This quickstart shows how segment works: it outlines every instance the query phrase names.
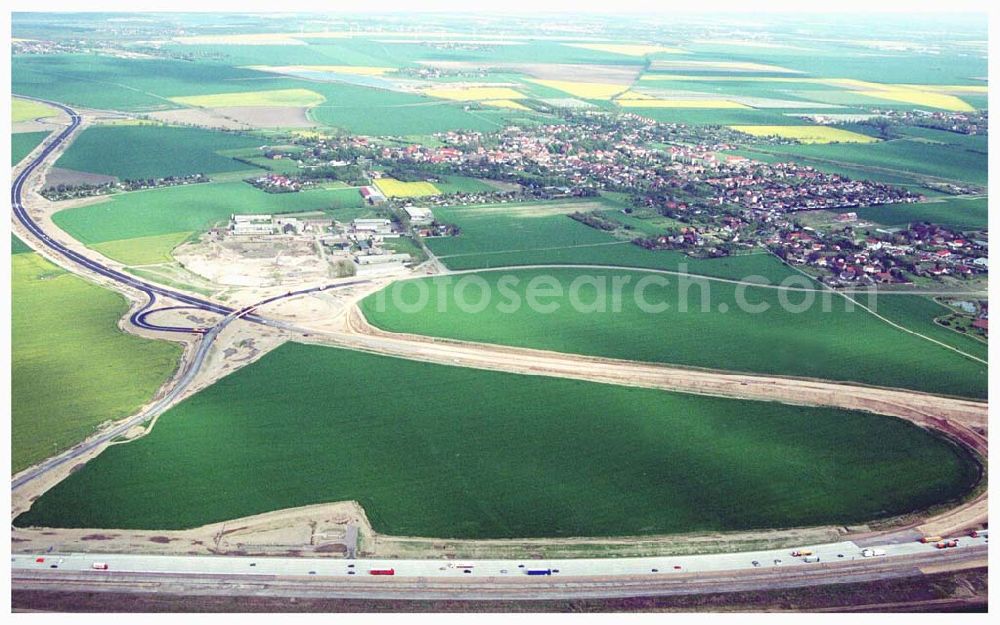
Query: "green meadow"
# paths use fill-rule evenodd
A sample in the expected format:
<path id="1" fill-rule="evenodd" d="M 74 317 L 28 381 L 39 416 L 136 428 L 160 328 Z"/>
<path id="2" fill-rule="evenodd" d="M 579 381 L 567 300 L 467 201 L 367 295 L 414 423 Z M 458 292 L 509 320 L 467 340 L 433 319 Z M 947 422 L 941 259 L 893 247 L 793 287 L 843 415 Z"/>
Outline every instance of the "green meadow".
<path id="1" fill-rule="evenodd" d="M 979 467 L 962 449 L 904 421 L 865 413 L 708 397 L 429 364 L 331 348 L 289 343 L 194 395 L 161 416 L 149 436 L 110 448 L 47 492 L 13 522 L 18 526 L 180 529 L 286 508 L 344 500 L 358 500 L 377 531 L 387 534 L 449 538 L 615 536 L 857 523 L 923 508 L 962 496 L 978 478 Z"/>
<path id="2" fill-rule="evenodd" d="M 47 137 L 51 133 L 45 132 L 27 132 L 25 133 L 15 133 L 11 135 L 11 164 L 16 165 L 19 163 Z"/>
<path id="3" fill-rule="evenodd" d="M 757 254 L 715 259 L 692 258 L 681 252 L 668 250 L 651 251 L 571 219 L 568 214 L 575 211 L 610 210 L 614 205 L 605 200 L 589 200 L 478 206 L 434 207 L 434 214 L 439 221 L 460 226 L 459 236 L 426 239 L 427 245 L 449 269 L 464 270 L 513 266 L 573 264 L 633 267 L 669 270 L 741 280 L 749 275 L 760 275 L 775 283 L 796 273 L 769 254 Z M 617 220 L 620 215 L 614 214 L 609 217 Z"/>
<path id="4" fill-rule="evenodd" d="M 176 344 L 145 339 L 123 333 L 116 324 L 127 309 L 126 301 L 119 295 L 94 285 L 53 265 L 16 239 L 12 242 L 15 253 L 12 258 L 12 360 L 11 365 L 12 471 L 16 472 L 68 448 L 91 434 L 100 423 L 128 416 L 151 399 L 159 387 L 171 376 L 181 355 L 181 348 Z"/>
<path id="5" fill-rule="evenodd" d="M 115 249 L 126 256 L 118 259 L 140 260 L 139 264 L 151 257 L 165 254 L 192 232 L 201 232 L 220 222 L 227 221 L 232 213 L 281 213 L 336 209 L 361 206 L 362 200 L 356 189 L 320 189 L 295 193 L 269 194 L 243 182 L 207 183 L 161 188 L 114 195 L 103 202 L 61 211 L 53 216 L 55 223 L 75 238 L 98 249 Z M 145 241 L 122 242 L 141 238 Z M 107 242 L 119 242 L 111 246 Z"/>
<path id="6" fill-rule="evenodd" d="M 862 219 L 890 226 L 905 226 L 912 223 L 925 221 L 962 230 L 984 230 L 988 228 L 988 200 L 984 197 L 969 198 L 958 196 L 940 198 L 927 202 L 908 204 L 894 204 L 861 208 L 854 211 Z"/>
<path id="7" fill-rule="evenodd" d="M 901 138 L 872 144 L 823 144 L 799 145 L 755 146 L 755 151 L 767 152 L 792 160 L 803 160 L 809 164 L 824 163 L 857 167 L 879 173 L 940 179 L 985 187 L 987 180 L 987 156 L 985 151 L 954 143 L 930 142 L 925 139 Z M 945 135 L 952 134 L 935 131 Z"/>
<path id="8" fill-rule="evenodd" d="M 12 57 L 12 92 L 83 107 L 131 111 L 179 108 L 169 97 L 287 88 L 293 82 L 296 87 L 304 86 L 301 81 L 290 81 L 274 75 L 208 61 L 194 62 L 167 59 L 125 58 L 87 54 L 64 54 L 60 55 L 20 55 Z"/>
<path id="9" fill-rule="evenodd" d="M 465 277 L 449 276 L 398 283 L 361 301 L 361 309 L 372 324 L 385 330 L 590 355 L 736 371 L 824 379 L 979 398 L 987 397 L 987 365 L 895 328 L 860 308 L 848 311 L 841 296 L 824 292 L 789 292 L 692 277 L 658 276 L 668 284 L 649 284 L 638 293 L 639 280 L 653 281 L 652 273 L 627 270 L 556 268 L 486 272 Z M 529 290 L 546 286 L 531 280 L 550 276 L 559 295 L 538 297 L 539 306 L 529 306 Z M 585 309 L 576 309 L 569 298 L 572 284 L 582 275 L 594 278 L 577 284 L 577 296 Z M 615 309 L 612 287 L 616 278 L 629 279 L 621 291 L 619 311 Z M 909 306 L 924 308 L 926 302 L 917 297 Z M 972 347 L 971 355 L 985 359 L 985 353 Z M 895 315 L 909 315 L 906 304 L 891 304 L 904 308 Z M 598 299 L 600 280 L 605 288 L 604 300 Z M 461 280 L 465 282 L 459 300 L 455 291 Z M 893 297 L 884 294 L 874 305 Z"/>
<path id="10" fill-rule="evenodd" d="M 489 131 L 499 130 L 509 123 L 527 119 L 529 124 L 534 115 L 522 111 L 500 110 L 466 110 L 462 104 L 413 94 L 339 83 L 303 83 L 326 97 L 326 102 L 310 109 L 309 116 L 318 123 L 339 128 L 354 134 L 403 136 L 428 134 L 458 129 Z"/>
<path id="11" fill-rule="evenodd" d="M 210 174 L 251 169 L 247 165 L 217 153 L 222 150 L 256 147 L 263 144 L 263 139 L 237 134 L 182 127 L 133 125 L 93 127 L 85 130 L 56 162 L 57 167 L 112 176 L 122 179 L 136 179 L 199 174 Z"/>
<path id="12" fill-rule="evenodd" d="M 988 360 L 988 346 L 985 342 L 935 323 L 935 319 L 945 316 L 955 310 L 937 302 L 933 298 L 916 295 L 892 295 L 878 298 L 877 313 L 906 328 L 953 347 L 983 360 Z"/>

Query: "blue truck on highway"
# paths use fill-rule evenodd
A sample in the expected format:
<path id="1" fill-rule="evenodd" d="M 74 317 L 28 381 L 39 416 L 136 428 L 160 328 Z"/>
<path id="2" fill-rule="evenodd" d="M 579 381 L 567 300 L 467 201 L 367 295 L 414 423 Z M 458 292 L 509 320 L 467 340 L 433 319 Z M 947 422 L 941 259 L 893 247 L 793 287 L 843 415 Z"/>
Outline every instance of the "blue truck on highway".
<path id="1" fill-rule="evenodd" d="M 540 569 L 542 568 L 534 568 L 530 569 L 526 569 L 526 574 L 535 576 L 536 575 L 543 575 L 548 576 L 552 574 L 552 569 L 548 568 Z"/>

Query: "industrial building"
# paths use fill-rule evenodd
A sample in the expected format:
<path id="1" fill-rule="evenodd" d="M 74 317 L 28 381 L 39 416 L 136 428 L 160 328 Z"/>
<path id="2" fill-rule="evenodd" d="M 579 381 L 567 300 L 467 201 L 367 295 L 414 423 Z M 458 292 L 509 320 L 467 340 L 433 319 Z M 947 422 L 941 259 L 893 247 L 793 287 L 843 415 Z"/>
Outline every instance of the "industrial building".
<path id="1" fill-rule="evenodd" d="M 261 235 L 270 235 L 277 233 L 277 227 L 274 223 L 271 215 L 248 215 L 232 214 L 230 221 L 230 229 L 234 235 L 240 236 Z"/>
<path id="2" fill-rule="evenodd" d="M 392 234 L 392 223 L 389 219 L 370 218 L 365 219 L 355 219 L 352 224 L 355 232 L 362 233 L 369 233 L 381 235 Z"/>
<path id="3" fill-rule="evenodd" d="M 407 206 L 403 208 L 409 217 L 411 225 L 418 226 L 423 226 L 430 225 L 434 220 L 434 216 L 431 210 L 425 207 Z"/>

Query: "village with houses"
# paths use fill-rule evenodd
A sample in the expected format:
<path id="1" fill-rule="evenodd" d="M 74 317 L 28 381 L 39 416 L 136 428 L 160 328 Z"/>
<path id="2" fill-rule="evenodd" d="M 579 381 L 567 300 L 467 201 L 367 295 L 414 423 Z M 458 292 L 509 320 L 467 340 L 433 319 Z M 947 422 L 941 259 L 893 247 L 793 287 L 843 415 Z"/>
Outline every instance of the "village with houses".
<path id="1" fill-rule="evenodd" d="M 290 136 L 258 150 L 266 162 L 282 162 L 281 168 L 244 180 L 268 193 L 295 193 L 326 185 L 353 186 L 370 214 L 340 221 L 336 209 L 308 216 L 234 214 L 226 227 L 213 229 L 213 244 L 236 243 L 246 249 L 278 242 L 307 244 L 334 275 L 404 271 L 425 259 L 412 254 L 423 238 L 460 235 L 460 227 L 435 219 L 433 207 L 613 196 L 622 204 L 620 220 L 606 212 L 572 213 L 568 217 L 649 250 L 679 250 L 694 257 L 709 258 L 767 251 L 834 287 L 905 284 L 923 280 L 967 280 L 986 275 L 988 248 L 986 232 L 958 232 L 936 224 L 918 223 L 888 229 L 858 218 L 858 209 L 927 201 L 926 197 L 903 187 L 826 172 L 802 163 L 757 161 L 735 152 L 747 138 L 730 128 L 659 123 L 636 115 L 581 112 L 562 124 L 507 128 L 494 132 L 451 131 L 434 135 L 434 146 L 359 136 Z M 389 172 L 433 184 L 452 175 L 488 181 L 493 185 L 476 190 L 414 196 L 387 194 L 380 185 L 393 179 Z M 891 123 L 953 125 L 957 132 L 974 132 L 978 119 L 937 116 L 900 117 Z M 629 221 L 654 218 L 664 224 L 659 232 L 636 231 Z M 978 188 L 952 188 L 954 194 L 976 193 Z M 406 252 L 392 242 L 407 238 Z M 753 137 L 763 143 L 781 139 Z"/>

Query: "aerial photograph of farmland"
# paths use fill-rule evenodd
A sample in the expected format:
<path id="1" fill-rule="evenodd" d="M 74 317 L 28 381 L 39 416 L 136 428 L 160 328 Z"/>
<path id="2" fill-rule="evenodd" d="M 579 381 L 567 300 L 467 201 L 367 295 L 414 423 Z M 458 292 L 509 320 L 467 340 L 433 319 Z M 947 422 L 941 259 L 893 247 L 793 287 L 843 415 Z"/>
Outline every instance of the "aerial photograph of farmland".
<path id="1" fill-rule="evenodd" d="M 988 19 L 974 10 L 807 13 L 628 8 L 622 9 L 532 11 L 530 6 L 444 11 L 364 6 L 299 9 L 271 4 L 245 11 L 144 12 L 134 4 L 99 14 L 28 7 L 7 13 L 10 54 L 10 585 L 14 612 L 801 612 L 988 612 Z"/>

